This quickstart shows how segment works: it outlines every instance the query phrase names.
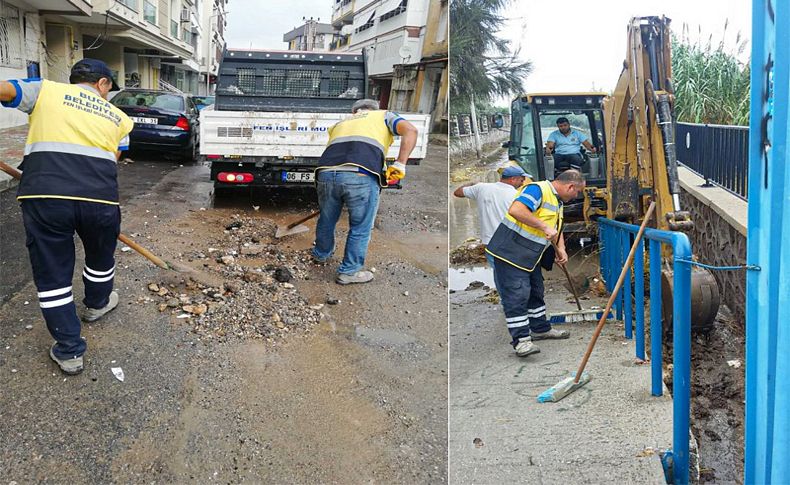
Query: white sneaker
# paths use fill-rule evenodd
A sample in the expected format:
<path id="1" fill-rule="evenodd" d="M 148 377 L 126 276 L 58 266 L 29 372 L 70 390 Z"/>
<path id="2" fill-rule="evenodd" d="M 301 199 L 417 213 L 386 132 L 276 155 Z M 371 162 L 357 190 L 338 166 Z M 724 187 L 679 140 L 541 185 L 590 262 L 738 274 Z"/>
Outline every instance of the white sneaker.
<path id="1" fill-rule="evenodd" d="M 355 273 L 351 274 L 338 274 L 336 279 L 336 283 L 343 285 L 358 283 L 366 283 L 373 280 L 374 276 L 372 272 L 364 270 L 360 270 Z"/>
<path id="2" fill-rule="evenodd" d="M 49 353 L 50 357 L 53 361 L 57 363 L 61 370 L 66 374 L 70 375 L 74 375 L 78 374 L 83 371 L 83 356 L 76 357 L 69 359 L 60 359 L 56 357 L 53 351 L 56 342 L 50 349 Z"/>
<path id="3" fill-rule="evenodd" d="M 516 354 L 520 357 L 524 357 L 535 353 L 539 353 L 540 349 L 533 343 L 531 337 L 525 337 L 519 339 L 519 343 L 515 347 Z"/>
<path id="4" fill-rule="evenodd" d="M 104 307 L 100 309 L 85 308 L 85 310 L 82 315 L 82 320 L 86 322 L 93 322 L 97 320 L 107 313 L 114 309 L 118 305 L 119 301 L 119 297 L 116 291 L 112 291 L 109 296 L 109 300 L 108 304 Z"/>
<path id="5" fill-rule="evenodd" d="M 553 328 L 548 331 L 540 333 L 536 332 L 531 332 L 531 336 L 533 340 L 556 339 L 568 339 L 570 334 L 568 330 L 560 330 Z"/>

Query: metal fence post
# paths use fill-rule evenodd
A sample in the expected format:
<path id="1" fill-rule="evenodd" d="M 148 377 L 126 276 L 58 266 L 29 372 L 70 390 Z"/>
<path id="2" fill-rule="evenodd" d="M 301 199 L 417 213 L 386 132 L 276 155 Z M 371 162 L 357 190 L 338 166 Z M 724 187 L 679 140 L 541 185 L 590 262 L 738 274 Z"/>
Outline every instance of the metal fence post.
<path id="1" fill-rule="evenodd" d="M 662 367 L 662 314 L 661 301 L 662 297 L 661 292 L 661 242 L 656 240 L 650 240 L 649 249 L 650 305 L 651 358 L 652 384 L 652 396 L 662 396 L 663 392 Z"/>
<path id="2" fill-rule="evenodd" d="M 690 418 L 690 370 L 691 338 L 691 264 L 676 261 L 680 259 L 691 259 L 691 248 L 687 235 L 680 233 L 675 233 L 673 248 L 675 262 L 673 266 L 674 273 L 673 304 L 673 418 L 674 425 L 673 436 L 674 470 L 675 484 L 684 485 L 689 482 L 689 440 Z"/>
<path id="3" fill-rule="evenodd" d="M 645 361 L 645 340 L 644 317 L 644 239 L 641 239 L 637 247 L 634 272 L 635 286 L 636 338 L 636 357 Z"/>
<path id="4" fill-rule="evenodd" d="M 633 322 L 632 299 L 632 286 L 631 281 L 632 271 L 630 267 L 627 271 L 624 283 L 622 289 L 624 308 L 624 318 L 625 336 L 628 340 L 633 338 Z M 623 255 L 624 265 L 627 261 L 631 243 L 631 233 L 627 231 L 622 231 L 623 245 Z"/>

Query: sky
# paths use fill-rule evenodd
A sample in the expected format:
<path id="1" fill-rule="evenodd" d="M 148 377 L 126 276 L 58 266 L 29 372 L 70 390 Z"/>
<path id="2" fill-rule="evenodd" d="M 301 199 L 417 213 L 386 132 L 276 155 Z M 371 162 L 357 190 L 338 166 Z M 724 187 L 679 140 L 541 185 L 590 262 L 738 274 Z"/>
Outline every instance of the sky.
<path id="1" fill-rule="evenodd" d="M 283 35 L 304 23 L 301 18 L 308 17 L 320 18 L 322 23 L 330 23 L 333 1 L 329 0 L 232 0 L 227 3 L 228 19 L 226 35 L 227 47 L 236 48 L 275 49 L 282 50 L 287 49 L 287 44 L 282 41 Z"/>
<path id="2" fill-rule="evenodd" d="M 700 28 L 705 41 L 711 33 L 716 44 L 723 38 L 727 47 L 734 51 L 736 34 L 740 31 L 741 37 L 750 40 L 751 28 L 751 2 L 747 0 L 537 0 L 514 0 L 509 8 L 501 12 L 508 20 L 506 27 L 500 33 L 521 48 L 521 58 L 532 61 L 534 70 L 527 79 L 525 92 L 566 91 L 586 91 L 592 89 L 608 92 L 614 88 L 621 71 L 626 52 L 627 26 L 632 16 L 666 16 L 670 18 L 673 32 L 680 33 L 684 24 L 688 25 L 691 41 L 698 39 Z M 752 44 L 748 43 L 740 60 L 747 61 Z M 729 23 L 725 37 L 724 26 L 727 18 Z"/>

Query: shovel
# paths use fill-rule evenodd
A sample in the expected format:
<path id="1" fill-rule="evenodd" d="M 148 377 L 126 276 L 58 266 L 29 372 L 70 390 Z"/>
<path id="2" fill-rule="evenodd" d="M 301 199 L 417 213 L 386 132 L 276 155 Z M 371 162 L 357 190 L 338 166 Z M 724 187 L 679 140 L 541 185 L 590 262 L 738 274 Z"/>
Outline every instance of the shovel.
<path id="1" fill-rule="evenodd" d="M 314 211 L 308 215 L 289 224 L 284 226 L 278 226 L 274 237 L 278 239 L 286 236 L 293 235 L 309 231 L 309 228 L 302 223 L 316 217 L 320 214 L 320 211 Z"/>

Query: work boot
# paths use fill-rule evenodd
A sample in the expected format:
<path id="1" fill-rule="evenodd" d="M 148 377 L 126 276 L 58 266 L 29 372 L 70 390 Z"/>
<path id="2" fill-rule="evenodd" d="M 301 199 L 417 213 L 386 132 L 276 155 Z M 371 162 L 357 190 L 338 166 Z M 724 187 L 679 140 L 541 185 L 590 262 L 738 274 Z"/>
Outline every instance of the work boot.
<path id="1" fill-rule="evenodd" d="M 568 339 L 570 334 L 568 330 L 558 330 L 553 328 L 546 332 L 531 332 L 531 336 L 533 340 L 554 339 Z"/>
<path id="2" fill-rule="evenodd" d="M 100 309 L 94 309 L 86 307 L 82 315 L 82 320 L 86 322 L 93 322 L 99 319 L 104 315 L 112 310 L 117 306 L 119 301 L 119 297 L 116 291 L 112 291 L 110 294 L 108 304 L 104 307 Z"/>
<path id="3" fill-rule="evenodd" d="M 338 274 L 336 279 L 336 283 L 343 285 L 351 284 L 356 283 L 366 283 L 371 281 L 375 278 L 372 272 L 364 270 L 360 270 L 352 274 Z"/>
<path id="4" fill-rule="evenodd" d="M 528 356 L 528 355 L 541 352 L 540 350 L 532 341 L 532 337 L 525 337 L 519 339 L 519 343 L 516 345 L 515 349 L 517 356 L 522 357 Z"/>
<path id="5" fill-rule="evenodd" d="M 68 359 L 59 359 L 54 353 L 54 348 L 57 343 L 54 343 L 50 349 L 49 353 L 50 357 L 53 361 L 57 363 L 61 370 L 66 374 L 71 375 L 75 375 L 81 373 L 83 369 L 83 357 L 81 356 Z"/>

